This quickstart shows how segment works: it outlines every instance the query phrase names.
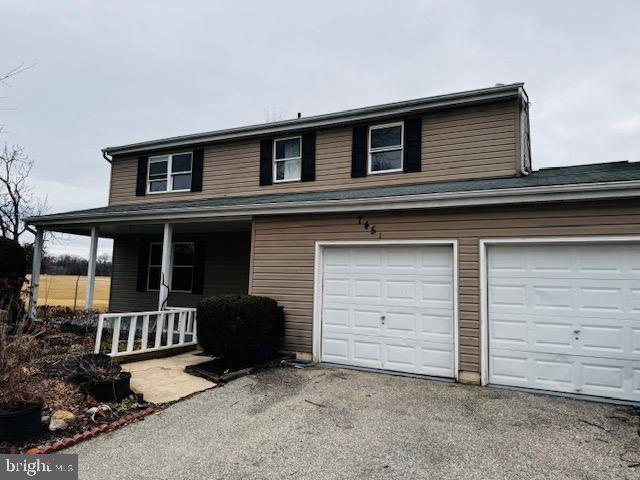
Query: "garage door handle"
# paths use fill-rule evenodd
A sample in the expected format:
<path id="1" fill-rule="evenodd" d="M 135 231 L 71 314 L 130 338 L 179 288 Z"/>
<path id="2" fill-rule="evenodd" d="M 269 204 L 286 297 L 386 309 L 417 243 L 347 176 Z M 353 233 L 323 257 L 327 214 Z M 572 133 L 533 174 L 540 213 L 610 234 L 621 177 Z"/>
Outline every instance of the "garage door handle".
<path id="1" fill-rule="evenodd" d="M 386 316 L 383 315 L 379 318 L 381 318 L 381 322 L 384 326 L 385 322 Z"/>
<path id="2" fill-rule="evenodd" d="M 573 333 L 577 335 L 578 334 L 582 331 L 580 330 L 574 330 Z"/>

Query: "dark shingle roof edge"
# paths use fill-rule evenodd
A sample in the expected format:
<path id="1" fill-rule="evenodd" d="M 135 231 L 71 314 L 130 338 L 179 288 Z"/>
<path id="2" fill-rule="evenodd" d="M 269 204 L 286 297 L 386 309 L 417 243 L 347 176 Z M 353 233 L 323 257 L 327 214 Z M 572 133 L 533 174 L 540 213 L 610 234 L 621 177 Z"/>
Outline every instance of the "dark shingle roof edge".
<path id="1" fill-rule="evenodd" d="M 109 155 L 120 155 L 166 148 L 209 143 L 293 131 L 298 131 L 314 128 L 340 125 L 352 122 L 364 121 L 380 117 L 417 113 L 431 109 L 511 98 L 519 96 L 526 98 L 522 83 L 514 83 L 506 85 L 499 84 L 493 87 L 453 93 L 391 103 L 347 110 L 332 113 L 227 129 L 191 134 L 104 148 L 103 153 Z"/>
<path id="2" fill-rule="evenodd" d="M 205 212 L 212 217 L 222 216 L 224 211 L 243 211 L 250 215 L 285 207 L 305 205 L 310 208 L 318 208 L 324 205 L 342 205 L 344 210 L 353 204 L 376 200 L 394 202 L 428 198 L 434 200 L 465 196 L 475 193 L 484 197 L 508 193 L 516 195 L 544 190 L 547 194 L 574 186 L 583 190 L 590 186 L 598 186 L 600 191 L 615 187 L 634 188 L 640 192 L 640 163 L 615 162 L 611 163 L 552 168 L 535 171 L 526 176 L 428 183 L 326 191 L 214 198 L 183 201 L 174 201 L 117 205 L 27 218 L 27 224 L 40 225 L 95 219 L 118 218 L 132 219 L 150 215 L 179 215 L 186 212 Z"/>

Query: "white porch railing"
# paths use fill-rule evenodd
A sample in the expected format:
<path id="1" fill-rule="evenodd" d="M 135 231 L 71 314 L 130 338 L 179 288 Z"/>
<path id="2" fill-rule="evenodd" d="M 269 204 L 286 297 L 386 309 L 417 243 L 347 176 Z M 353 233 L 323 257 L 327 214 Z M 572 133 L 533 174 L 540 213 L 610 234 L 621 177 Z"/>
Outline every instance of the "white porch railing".
<path id="1" fill-rule="evenodd" d="M 99 314 L 94 353 L 107 353 L 113 357 L 163 350 L 193 345 L 197 345 L 196 308 L 168 307 L 163 311 L 155 311 Z M 110 347 L 107 352 L 101 352 L 103 332 L 110 328 L 112 332 Z"/>

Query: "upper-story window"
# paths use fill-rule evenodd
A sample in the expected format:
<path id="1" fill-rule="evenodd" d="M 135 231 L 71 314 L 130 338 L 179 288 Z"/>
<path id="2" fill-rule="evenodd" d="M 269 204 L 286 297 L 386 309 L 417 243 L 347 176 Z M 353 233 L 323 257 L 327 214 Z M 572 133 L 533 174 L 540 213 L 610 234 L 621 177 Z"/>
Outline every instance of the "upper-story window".
<path id="1" fill-rule="evenodd" d="M 290 137 L 292 138 L 276 139 L 274 142 L 274 157 L 273 174 L 274 182 L 278 182 L 297 181 L 301 180 L 301 137 Z"/>
<path id="2" fill-rule="evenodd" d="M 170 191 L 190 191 L 192 180 L 192 153 L 182 153 L 149 157 L 148 180 L 147 193 L 158 193 Z"/>
<path id="3" fill-rule="evenodd" d="M 403 171 L 403 122 L 373 126 L 369 130 L 369 152 L 368 173 L 373 174 L 399 171 Z"/>

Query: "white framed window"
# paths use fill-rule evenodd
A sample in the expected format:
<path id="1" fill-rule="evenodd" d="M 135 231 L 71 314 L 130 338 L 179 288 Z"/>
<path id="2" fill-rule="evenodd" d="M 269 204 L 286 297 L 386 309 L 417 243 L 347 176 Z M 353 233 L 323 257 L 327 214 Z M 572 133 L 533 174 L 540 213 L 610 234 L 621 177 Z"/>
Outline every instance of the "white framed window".
<path id="1" fill-rule="evenodd" d="M 274 140 L 273 165 L 273 179 L 274 183 L 280 182 L 301 181 L 301 136 L 278 139 Z"/>
<path id="2" fill-rule="evenodd" d="M 187 191 L 191 191 L 192 171 L 192 152 L 185 152 L 168 155 L 153 156 L 149 157 L 147 187 L 147 193 L 151 194 L 160 193 L 171 191 L 174 192 Z"/>
<path id="3" fill-rule="evenodd" d="M 194 242 L 174 242 L 171 261 L 172 268 L 170 292 L 179 292 L 192 293 L 193 287 L 193 283 L 195 256 L 195 246 Z M 160 289 L 161 279 L 162 252 L 162 243 L 158 242 L 150 243 L 148 276 L 147 281 L 147 290 L 152 291 L 156 291 Z"/>
<path id="4" fill-rule="evenodd" d="M 368 173 L 373 174 L 403 171 L 403 122 L 398 122 L 381 125 L 371 126 L 369 129 L 368 150 Z"/>

